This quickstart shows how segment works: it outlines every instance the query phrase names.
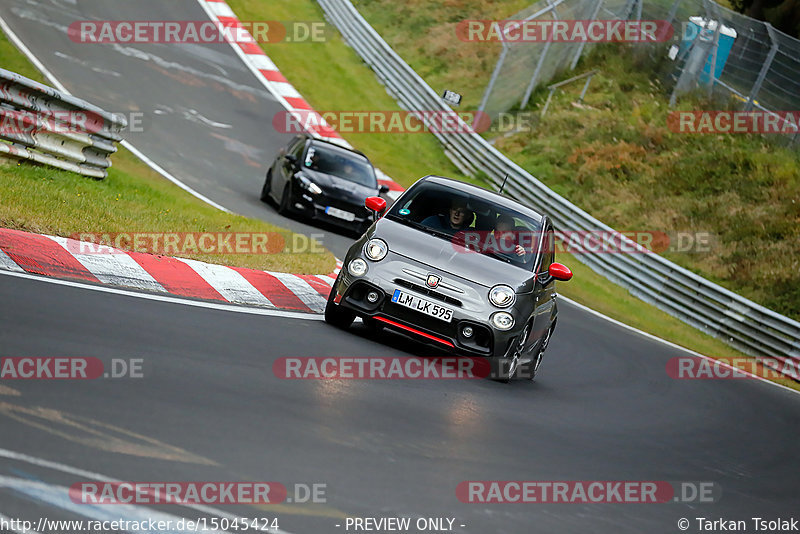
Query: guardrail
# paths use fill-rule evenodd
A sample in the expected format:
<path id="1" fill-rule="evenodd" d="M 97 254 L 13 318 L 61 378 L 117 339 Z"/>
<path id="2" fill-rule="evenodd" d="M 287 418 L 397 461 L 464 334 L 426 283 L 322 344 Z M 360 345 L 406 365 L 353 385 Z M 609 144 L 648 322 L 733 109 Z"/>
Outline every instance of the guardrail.
<path id="1" fill-rule="evenodd" d="M 634 295 L 691 325 L 749 354 L 761 358 L 764 363 L 780 370 L 788 376 L 800 380 L 800 323 L 766 308 L 715 284 L 653 253 L 584 254 L 576 256 L 595 271 L 630 291 Z M 508 174 L 505 191 L 514 198 L 550 216 L 558 228 L 574 232 L 587 231 L 613 232 L 626 246 L 635 247 L 639 246 L 552 191 L 533 176 L 499 152 L 478 134 L 448 133 L 435 132 L 446 153 L 462 170 L 471 174 L 484 173 L 493 186 L 499 186 Z M 380 36 L 366 21 L 348 0 L 318 0 L 330 22 L 336 26 L 349 44 L 375 72 L 387 89 L 403 107 L 409 110 L 452 111 L 439 96 Z"/>
<path id="2" fill-rule="evenodd" d="M 0 154 L 55 167 L 99 179 L 107 177 L 107 168 L 111 166 L 109 156 L 117 150 L 115 143 L 122 140 L 120 132 L 126 125 L 125 120 L 84 101 L 4 69 L 0 69 Z"/>

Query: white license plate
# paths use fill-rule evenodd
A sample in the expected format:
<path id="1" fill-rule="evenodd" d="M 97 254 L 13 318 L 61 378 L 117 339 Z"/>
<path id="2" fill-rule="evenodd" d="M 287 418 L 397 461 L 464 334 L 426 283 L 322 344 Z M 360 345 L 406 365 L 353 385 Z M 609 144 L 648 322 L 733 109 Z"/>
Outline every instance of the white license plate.
<path id="1" fill-rule="evenodd" d="M 325 213 L 330 216 L 334 217 L 348 221 L 353 221 L 355 218 L 355 214 L 347 211 L 341 210 L 337 208 L 329 206 L 325 208 Z"/>
<path id="2" fill-rule="evenodd" d="M 449 323 L 452 320 L 453 310 L 439 305 L 435 303 L 397 289 L 394 293 L 392 298 L 392 302 L 423 313 Z"/>

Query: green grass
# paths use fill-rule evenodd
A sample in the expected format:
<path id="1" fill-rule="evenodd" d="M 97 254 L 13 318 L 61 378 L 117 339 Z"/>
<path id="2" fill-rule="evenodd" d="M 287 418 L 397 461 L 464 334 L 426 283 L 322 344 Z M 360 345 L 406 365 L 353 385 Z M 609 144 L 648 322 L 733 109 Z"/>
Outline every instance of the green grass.
<path id="1" fill-rule="evenodd" d="M 47 167 L 0 160 L 0 227 L 64 236 L 87 232 L 109 233 L 122 232 L 280 232 L 290 244 L 292 233 L 265 222 L 219 211 L 182 190 L 153 171 L 127 150 L 122 149 L 112 157 L 113 165 L 106 180 L 98 181 L 75 174 Z M 182 256 L 207 262 L 298 274 L 330 273 L 336 265 L 332 253 L 315 247 L 313 251 L 291 252 L 275 254 L 186 254 Z M 44 83 L 44 79 L 19 51 L 0 34 L 0 60 L 5 68 Z"/>
<path id="2" fill-rule="evenodd" d="M 536 130 L 498 140 L 496 146 L 551 187 L 604 222 L 621 231 L 660 231 L 674 237 L 702 232 L 713 236 L 710 249 L 687 252 L 669 248 L 663 255 L 678 264 L 784 315 L 800 320 L 800 153 L 774 144 L 756 135 L 695 135 L 671 132 L 665 121 L 670 111 L 663 90 L 651 81 L 636 61 L 607 47 L 598 49 L 581 68 L 600 69 L 581 108 L 573 106 L 581 87 L 570 87 L 553 100 L 550 110 Z M 686 97 L 676 110 L 719 109 L 719 104 Z"/>
<path id="3" fill-rule="evenodd" d="M 426 41 L 428 28 L 437 25 L 438 17 L 447 12 L 446 23 L 452 25 L 464 18 L 501 18 L 525 6 L 527 2 L 483 3 L 475 1 L 441 3 L 428 1 L 393 2 L 377 1 L 358 1 L 359 8 L 369 7 L 365 15 L 394 46 L 393 36 L 407 44 L 397 47 L 403 56 L 409 55 L 415 68 L 434 81 L 432 85 L 438 92 L 447 87 L 459 91 L 476 107 L 483 89 L 483 71 L 493 67 L 493 61 L 475 60 L 474 55 L 458 50 L 458 42 L 450 51 L 447 33 L 442 30 L 439 44 Z M 274 43 L 261 45 L 284 75 L 317 110 L 399 110 L 398 105 L 387 94 L 373 73 L 336 32 L 329 43 L 301 44 Z M 558 292 L 625 323 L 686 347 L 720 359 L 742 358 L 743 354 L 630 295 L 627 291 L 607 281 L 566 253 L 558 257 L 576 273 L 572 281 L 559 284 Z M 442 174 L 465 179 L 442 154 L 441 147 L 432 135 L 354 135 L 344 134 L 345 138 L 368 155 L 376 164 L 403 185 L 408 185 L 424 174 Z M 317 4 L 310 0 L 263 2 L 259 0 L 227 0 L 241 20 L 323 20 L 323 13 Z M 470 66 L 453 75 L 448 68 L 453 66 L 449 53 L 460 55 Z M 558 168 L 557 156 L 551 153 L 549 158 L 543 156 L 540 168 L 530 169 L 539 177 L 543 168 Z M 800 389 L 792 380 L 779 380 L 783 384 Z M 552 133 L 569 137 L 570 130 Z M 588 131 L 593 128 L 592 123 L 583 123 Z M 468 13 L 462 8 L 466 3 L 471 9 Z M 638 199 L 624 199 L 634 204 Z"/>

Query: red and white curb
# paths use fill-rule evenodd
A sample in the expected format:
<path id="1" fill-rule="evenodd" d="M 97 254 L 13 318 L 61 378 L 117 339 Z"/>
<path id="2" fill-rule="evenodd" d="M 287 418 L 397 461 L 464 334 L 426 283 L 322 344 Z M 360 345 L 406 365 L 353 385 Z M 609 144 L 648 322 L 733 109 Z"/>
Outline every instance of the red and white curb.
<path id="1" fill-rule="evenodd" d="M 188 297 L 285 310 L 318 313 L 323 311 L 333 283 L 341 267 L 339 260 L 333 273 L 322 275 L 301 275 L 263 271 L 204 263 L 199 261 L 112 249 L 107 253 L 78 253 L 82 250 L 93 250 L 91 243 L 81 249 L 81 242 L 67 238 L 37 234 L 0 228 L 0 269 L 61 278 L 68 278 Z"/>
<path id="2" fill-rule="evenodd" d="M 237 35 L 237 41 L 228 40 L 228 42 L 250 70 L 284 107 L 297 118 L 301 124 L 306 122 L 309 113 L 314 114 L 314 123 L 319 125 L 311 128 L 309 133 L 317 137 L 332 141 L 349 148 L 353 147 L 327 124 L 324 120 L 286 79 L 252 36 L 243 26 L 233 11 L 224 0 L 197 0 L 212 21 L 219 22 L 227 27 L 237 28 L 236 32 L 229 32 L 225 35 Z M 393 200 L 405 189 L 377 168 L 378 182 L 389 187 L 387 195 Z"/>

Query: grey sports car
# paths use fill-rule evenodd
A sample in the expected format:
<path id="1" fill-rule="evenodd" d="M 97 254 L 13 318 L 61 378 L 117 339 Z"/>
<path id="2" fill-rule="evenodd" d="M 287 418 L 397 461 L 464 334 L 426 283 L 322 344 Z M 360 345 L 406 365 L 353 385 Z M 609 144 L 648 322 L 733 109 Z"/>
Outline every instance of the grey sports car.
<path id="1" fill-rule="evenodd" d="M 555 280 L 570 280 L 572 273 L 564 266 L 554 262 L 554 237 L 552 223 L 548 218 L 502 195 L 468 184 L 439 176 L 425 176 L 400 196 L 384 216 L 385 201 L 377 197 L 367 198 L 365 205 L 378 216 L 365 234 L 350 247 L 328 299 L 325 314 L 326 322 L 347 329 L 358 315 L 370 326 L 396 329 L 464 356 L 489 358 L 493 377 L 504 380 L 514 377 L 534 378 L 557 323 Z"/>

